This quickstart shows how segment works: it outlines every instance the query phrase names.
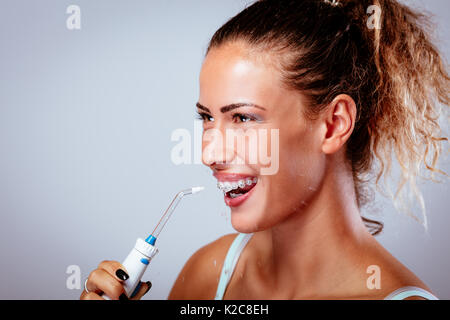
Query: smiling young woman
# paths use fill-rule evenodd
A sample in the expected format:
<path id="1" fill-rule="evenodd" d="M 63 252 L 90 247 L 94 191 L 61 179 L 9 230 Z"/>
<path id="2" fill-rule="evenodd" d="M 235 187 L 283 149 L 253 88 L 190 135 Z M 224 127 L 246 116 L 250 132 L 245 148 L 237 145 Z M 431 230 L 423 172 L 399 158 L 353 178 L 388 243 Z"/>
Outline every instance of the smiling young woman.
<path id="1" fill-rule="evenodd" d="M 203 145 L 203 163 L 210 167 L 231 210 L 231 224 L 240 233 L 227 235 L 199 249 L 186 263 L 171 291 L 168 299 L 326 299 L 375 299 L 392 298 L 389 294 L 400 288 L 406 292 L 394 298 L 427 299 L 435 298 L 424 283 L 377 242 L 373 236 L 382 230 L 382 223 L 361 217 L 360 210 L 371 198 L 368 175 L 372 172 L 376 159 L 380 165 L 376 177 L 376 185 L 382 175 L 389 175 L 392 151 L 400 164 L 403 176 L 398 191 L 408 182 L 413 189 L 422 164 L 432 173 L 442 173 L 436 166 L 443 140 L 437 119 L 449 104 L 449 78 L 437 49 L 429 40 L 427 17 L 394 0 L 342 0 L 333 2 L 322 0 L 261 0 L 250 5 L 220 28 L 211 39 L 200 75 L 200 94 L 197 109 L 204 124 Z M 251 142 L 244 148 L 236 148 L 222 141 L 229 132 L 239 130 L 241 136 L 253 130 L 260 139 L 260 129 L 279 131 L 276 141 L 269 139 L 267 143 L 278 145 L 278 170 L 272 174 L 261 174 L 261 169 L 268 164 L 248 163 L 248 157 L 262 146 Z M 379 28 L 369 28 L 367 10 L 372 4 L 380 9 Z M 368 285 L 368 269 L 374 265 L 381 274 L 381 281 L 376 291 Z"/>

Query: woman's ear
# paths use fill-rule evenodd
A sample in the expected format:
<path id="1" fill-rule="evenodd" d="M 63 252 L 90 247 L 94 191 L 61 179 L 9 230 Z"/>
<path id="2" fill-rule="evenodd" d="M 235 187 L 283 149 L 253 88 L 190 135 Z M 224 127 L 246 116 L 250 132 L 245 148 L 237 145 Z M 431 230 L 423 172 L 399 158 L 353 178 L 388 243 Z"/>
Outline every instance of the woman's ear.
<path id="1" fill-rule="evenodd" d="M 356 105 L 353 99 L 349 96 L 345 94 L 340 94 L 330 103 L 322 119 L 323 123 L 324 133 L 322 143 L 322 151 L 326 154 L 331 154 L 337 152 L 348 139 L 353 131 L 356 117 Z"/>

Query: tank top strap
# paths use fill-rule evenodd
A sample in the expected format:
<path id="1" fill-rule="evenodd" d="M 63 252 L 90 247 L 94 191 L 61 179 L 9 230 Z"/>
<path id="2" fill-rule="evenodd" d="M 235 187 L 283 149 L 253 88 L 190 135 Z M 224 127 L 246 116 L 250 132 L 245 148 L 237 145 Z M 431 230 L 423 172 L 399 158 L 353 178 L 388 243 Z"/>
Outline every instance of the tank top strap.
<path id="1" fill-rule="evenodd" d="M 239 233 L 235 238 L 232 243 L 228 251 L 223 265 L 219 282 L 216 293 L 215 300 L 222 300 L 226 289 L 234 271 L 236 265 L 241 253 L 253 234 Z"/>
<path id="2" fill-rule="evenodd" d="M 405 286 L 394 291 L 387 296 L 384 300 L 402 300 L 409 297 L 417 296 L 430 300 L 439 300 L 438 298 L 428 291 L 424 289 L 418 287 L 412 286 Z"/>

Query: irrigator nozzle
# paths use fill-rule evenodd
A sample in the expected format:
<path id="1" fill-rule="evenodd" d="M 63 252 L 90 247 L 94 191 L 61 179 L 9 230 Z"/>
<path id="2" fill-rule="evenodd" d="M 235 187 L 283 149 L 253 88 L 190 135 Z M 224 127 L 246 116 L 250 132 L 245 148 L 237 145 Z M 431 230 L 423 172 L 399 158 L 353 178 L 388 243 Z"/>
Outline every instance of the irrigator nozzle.
<path id="1" fill-rule="evenodd" d="M 192 187 L 192 188 L 180 191 L 175 197 L 170 204 L 163 215 L 155 228 L 148 238 L 144 240 L 153 246 L 160 233 L 163 228 L 169 219 L 172 213 L 184 195 L 193 194 L 197 193 L 203 190 L 205 188 L 201 186 L 199 187 Z"/>

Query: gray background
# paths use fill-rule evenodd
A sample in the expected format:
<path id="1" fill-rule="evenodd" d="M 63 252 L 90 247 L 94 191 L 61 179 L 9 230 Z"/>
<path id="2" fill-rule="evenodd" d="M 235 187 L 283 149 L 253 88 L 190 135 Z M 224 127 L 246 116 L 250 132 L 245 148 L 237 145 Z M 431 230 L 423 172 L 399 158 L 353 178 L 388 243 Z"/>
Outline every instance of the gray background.
<path id="1" fill-rule="evenodd" d="M 157 1 L 86 1 L 36 1 L 0 0 L 0 211 L 2 220 L 0 224 L 0 299 L 77 299 L 81 291 L 66 288 L 67 266 L 80 266 L 82 280 L 104 259 L 123 260 L 138 237 L 147 237 L 176 192 L 189 186 L 204 185 L 207 189 L 202 193 L 183 200 L 159 239 L 159 252 L 143 278 L 153 281 L 153 289 L 144 299 L 165 299 L 181 267 L 194 251 L 224 234 L 234 231 L 230 224 L 229 214 L 209 169 L 200 164 L 174 165 L 169 154 L 176 143 L 170 140 L 174 129 L 185 128 L 193 134 L 195 103 L 198 97 L 198 77 L 207 42 L 217 28 L 245 7 L 247 0 Z M 428 211 L 429 232 L 411 218 L 396 212 L 393 205 L 382 197 L 375 204 L 382 213 L 381 218 L 385 223 L 385 232 L 377 238 L 391 252 L 420 277 L 442 298 L 450 299 L 450 290 L 449 185 L 448 181 L 440 184 L 426 183 L 421 186 Z M 440 48 L 448 59 L 450 51 L 449 22 L 450 3 L 446 0 L 408 1 L 412 6 L 426 8 L 435 14 Z M 71 3 L 81 7 L 81 30 L 66 29 L 66 9 Z M 450 172 L 448 157 L 441 164 L 445 171 Z"/>

